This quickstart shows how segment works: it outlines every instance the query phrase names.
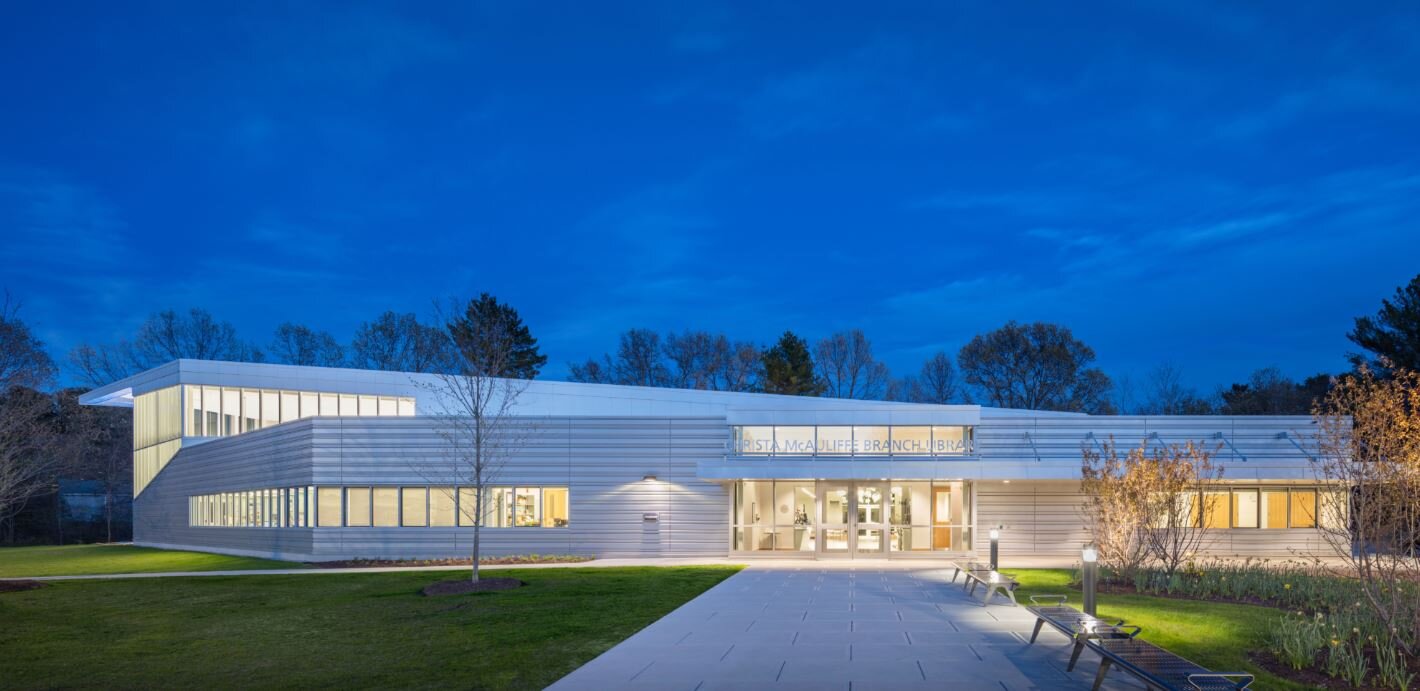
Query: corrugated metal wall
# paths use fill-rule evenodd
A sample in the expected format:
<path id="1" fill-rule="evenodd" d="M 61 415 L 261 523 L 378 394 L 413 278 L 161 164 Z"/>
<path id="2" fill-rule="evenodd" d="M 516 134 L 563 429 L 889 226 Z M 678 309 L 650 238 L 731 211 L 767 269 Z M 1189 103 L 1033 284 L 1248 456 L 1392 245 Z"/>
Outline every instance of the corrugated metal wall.
<path id="1" fill-rule="evenodd" d="M 1079 558 L 1081 547 L 1090 540 L 1081 512 L 1084 503 L 1079 481 L 1013 481 L 1009 483 L 988 480 L 977 483 L 978 552 L 984 553 L 987 545 L 985 537 L 991 528 L 1002 525 L 1000 548 L 1002 555 Z M 1318 531 L 1307 529 L 1229 529 L 1210 531 L 1203 555 L 1208 556 L 1248 556 L 1277 559 L 1331 554 L 1331 550 Z"/>
<path id="2" fill-rule="evenodd" d="M 471 548 L 472 528 L 352 528 L 304 529 L 188 527 L 188 495 L 303 485 L 388 486 L 449 484 L 449 463 L 436 418 L 419 418 L 315 418 L 184 448 L 135 504 L 135 541 L 147 544 L 185 546 L 294 558 L 408 557 L 423 558 L 465 556 Z M 729 431 L 724 418 L 574 418 L 526 419 L 526 440 L 509 458 L 495 485 L 557 485 L 571 488 L 569 528 L 486 528 L 482 532 L 484 554 L 587 554 L 599 556 L 723 556 L 728 550 L 728 492 L 723 486 L 695 479 L 696 462 L 722 455 Z M 643 521 L 645 513 L 658 513 L 658 521 Z"/>

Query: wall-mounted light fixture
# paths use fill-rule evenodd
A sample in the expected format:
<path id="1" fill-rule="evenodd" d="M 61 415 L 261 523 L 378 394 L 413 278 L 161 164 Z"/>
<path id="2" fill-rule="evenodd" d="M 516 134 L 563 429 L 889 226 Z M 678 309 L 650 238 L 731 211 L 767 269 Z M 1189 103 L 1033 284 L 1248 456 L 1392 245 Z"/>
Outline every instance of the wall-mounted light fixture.
<path id="1" fill-rule="evenodd" d="M 642 480 L 648 482 L 653 482 L 657 480 L 656 476 L 652 474 L 648 474 L 643 476 Z"/>

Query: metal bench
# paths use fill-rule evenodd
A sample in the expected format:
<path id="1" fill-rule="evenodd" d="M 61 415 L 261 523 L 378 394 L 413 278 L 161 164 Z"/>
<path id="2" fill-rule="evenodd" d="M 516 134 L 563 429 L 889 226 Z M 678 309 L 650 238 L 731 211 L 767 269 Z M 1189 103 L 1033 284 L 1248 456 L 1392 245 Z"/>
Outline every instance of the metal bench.
<path id="1" fill-rule="evenodd" d="M 1026 608 L 1038 617 L 1030 639 L 1031 645 L 1035 642 L 1044 624 L 1048 624 L 1073 640 L 1073 649 L 1066 671 L 1073 671 L 1087 640 L 1098 638 L 1133 638 L 1141 631 L 1140 627 L 1125 624 L 1123 619 L 1112 623 L 1063 604 L 1069 599 L 1064 595 L 1033 595 L 1029 598 L 1032 604 Z"/>
<path id="2" fill-rule="evenodd" d="M 1101 655 L 1101 663 L 1092 689 L 1099 691 L 1110 667 L 1118 667 L 1143 681 L 1149 688 L 1170 691 L 1200 690 L 1207 691 L 1234 691 L 1248 688 L 1254 682 L 1254 675 L 1247 673 L 1224 673 L 1214 672 L 1150 643 L 1132 637 L 1087 639 L 1084 644 Z"/>
<path id="3" fill-rule="evenodd" d="M 963 590 L 968 591 L 968 596 L 974 596 L 975 591 L 978 586 L 982 586 L 986 589 L 981 606 L 987 606 L 995 593 L 999 592 L 1007 596 L 1013 605 L 1017 605 L 1014 593 L 1019 584 L 1012 575 L 993 570 L 986 564 L 979 562 L 968 562 L 964 565 L 953 562 L 954 572 L 952 579 L 953 584 L 958 575 L 964 575 Z"/>

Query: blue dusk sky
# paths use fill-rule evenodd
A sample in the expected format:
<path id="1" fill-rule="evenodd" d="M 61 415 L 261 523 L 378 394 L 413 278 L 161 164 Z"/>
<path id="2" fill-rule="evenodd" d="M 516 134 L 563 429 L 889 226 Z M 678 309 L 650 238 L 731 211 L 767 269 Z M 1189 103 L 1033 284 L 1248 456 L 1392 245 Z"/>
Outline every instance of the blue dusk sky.
<path id="1" fill-rule="evenodd" d="M 1420 5 L 1414 2 L 826 3 L 388 3 L 79 3 L 8 1 L 0 28 L 0 282 L 24 305 L 22 313 L 59 359 L 76 343 L 116 341 L 157 309 L 202 306 L 260 345 L 280 321 L 303 322 L 347 340 L 357 325 L 388 309 L 428 313 L 434 297 L 490 292 L 518 308 L 551 359 L 544 377 L 564 378 L 567 363 L 610 350 L 624 328 L 707 329 L 766 344 L 789 328 L 813 340 L 839 329 L 862 328 L 897 375 L 1008 320 L 1061 322 L 1097 350 L 1100 365 L 1117 378 L 1170 362 L 1204 393 L 1270 364 L 1295 377 L 1344 368 L 1349 326 L 1420 270 Z"/>

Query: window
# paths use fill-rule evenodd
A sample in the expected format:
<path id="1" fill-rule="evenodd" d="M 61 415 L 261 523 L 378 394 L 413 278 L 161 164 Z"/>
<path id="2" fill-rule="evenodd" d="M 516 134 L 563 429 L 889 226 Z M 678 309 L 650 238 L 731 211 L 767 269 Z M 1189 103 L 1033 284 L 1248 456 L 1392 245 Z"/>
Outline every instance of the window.
<path id="1" fill-rule="evenodd" d="M 774 443 L 775 453 L 786 455 L 812 455 L 815 450 L 815 428 L 811 426 L 775 426 L 774 431 Z"/>
<path id="2" fill-rule="evenodd" d="M 428 505 L 428 490 L 423 487 L 406 487 L 401 490 L 402 498 L 401 525 L 405 527 L 426 527 L 428 523 L 427 509 Z"/>
<path id="3" fill-rule="evenodd" d="M 358 411 L 357 400 L 355 396 L 351 395 L 339 395 L 339 416 L 346 417 L 358 416 Z"/>
<path id="4" fill-rule="evenodd" d="M 893 426 L 891 430 L 892 455 L 913 456 L 925 456 L 931 453 L 931 427 L 925 426 Z"/>
<path id="5" fill-rule="evenodd" d="M 317 504 L 318 510 L 318 527 L 339 527 L 342 523 L 341 487 L 319 487 L 318 492 Z"/>
<path id="6" fill-rule="evenodd" d="M 270 427 L 280 423 L 280 401 L 279 392 L 273 391 L 261 391 L 261 413 L 262 427 Z"/>
<path id="7" fill-rule="evenodd" d="M 519 487 L 514 490 L 514 527 L 535 527 L 540 525 L 539 517 L 541 513 L 541 491 L 537 488 L 531 488 Z"/>
<path id="8" fill-rule="evenodd" d="M 358 415 L 362 417 L 373 416 L 377 415 L 377 409 L 376 398 L 372 396 L 358 396 Z"/>
<path id="9" fill-rule="evenodd" d="M 242 433 L 253 431 L 261 427 L 261 392 L 254 390 L 243 390 L 241 395 L 242 401 Z"/>
<path id="10" fill-rule="evenodd" d="M 964 454 L 971 452 L 971 428 L 963 426 L 933 426 L 932 431 L 932 447 L 934 455 Z"/>
<path id="11" fill-rule="evenodd" d="M 318 394 L 311 392 L 300 392 L 300 418 L 315 417 L 318 413 Z"/>
<path id="12" fill-rule="evenodd" d="M 818 455 L 846 455 L 851 454 L 853 447 L 853 428 L 849 426 L 819 426 L 817 430 L 817 443 L 816 447 Z"/>
<path id="13" fill-rule="evenodd" d="M 377 527 L 395 527 L 399 526 L 398 495 L 398 488 L 373 488 L 373 524 Z"/>
<path id="14" fill-rule="evenodd" d="M 446 527 L 455 525 L 456 511 L 454 487 L 434 487 L 429 489 L 429 525 L 436 527 Z"/>
<path id="15" fill-rule="evenodd" d="M 475 488 L 469 487 L 459 487 L 458 492 L 458 521 L 460 526 L 474 526 L 478 515 L 478 500 Z"/>
<path id="16" fill-rule="evenodd" d="M 398 414 L 396 400 L 392 398 L 382 397 L 378 401 L 378 414 L 381 416 L 395 416 Z"/>
<path id="17" fill-rule="evenodd" d="M 1292 528 L 1316 528 L 1316 492 L 1312 490 L 1300 490 L 1294 489 L 1290 491 L 1291 505 L 1291 511 L 1290 524 Z"/>
<path id="18" fill-rule="evenodd" d="M 201 401 L 202 391 L 201 387 L 193 386 L 186 386 L 185 390 L 188 426 L 185 436 L 203 437 L 204 417 Z"/>
<path id="19" fill-rule="evenodd" d="M 734 426 L 731 447 L 734 454 L 750 456 L 785 455 L 792 456 L 950 456 L 970 453 L 972 449 L 972 428 L 958 425 L 903 425 L 899 426 L 879 425 L 850 426 L 844 425 L 784 425 L 773 426 Z"/>
<path id="20" fill-rule="evenodd" d="M 353 527 L 367 527 L 371 525 L 371 490 L 367 487 L 348 487 L 346 491 L 347 506 L 346 511 L 346 525 Z"/>
<path id="21" fill-rule="evenodd" d="M 513 527 L 513 504 L 511 488 L 492 488 L 488 493 L 488 503 L 487 512 L 482 515 L 483 526 L 494 527 Z"/>
<path id="22" fill-rule="evenodd" d="M 889 428 L 885 426 L 854 426 L 853 431 L 854 440 L 853 451 L 855 455 L 868 455 L 877 456 L 889 454 Z"/>
<path id="23" fill-rule="evenodd" d="M 1230 527 L 1230 494 L 1226 492 L 1216 492 L 1210 491 L 1204 493 L 1203 515 L 1203 529 L 1222 529 Z"/>
<path id="24" fill-rule="evenodd" d="M 322 393 L 319 397 L 319 416 L 338 416 L 339 412 L 338 395 L 329 393 Z"/>
<path id="25" fill-rule="evenodd" d="M 568 488 L 544 488 L 543 493 L 544 510 L 542 520 L 542 527 L 560 528 L 569 526 L 569 501 Z"/>
<path id="26" fill-rule="evenodd" d="M 1261 494 L 1262 502 L 1262 528 L 1269 529 L 1279 529 L 1288 527 L 1287 517 L 1288 501 L 1287 490 L 1263 490 Z"/>
<path id="27" fill-rule="evenodd" d="M 299 419 L 299 396 L 297 392 L 290 392 L 284 391 L 280 393 L 281 408 L 280 417 L 282 423 L 293 421 Z"/>
<path id="28" fill-rule="evenodd" d="M 240 390 L 234 389 L 221 389 L 222 409 L 222 436 L 230 436 L 239 433 L 240 409 Z"/>
<path id="29" fill-rule="evenodd" d="M 1258 520 L 1259 516 L 1258 512 L 1259 504 L 1258 491 L 1254 489 L 1248 490 L 1236 490 L 1232 491 L 1233 515 L 1233 528 L 1257 528 L 1259 524 Z"/>

